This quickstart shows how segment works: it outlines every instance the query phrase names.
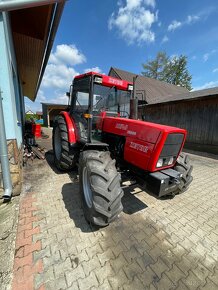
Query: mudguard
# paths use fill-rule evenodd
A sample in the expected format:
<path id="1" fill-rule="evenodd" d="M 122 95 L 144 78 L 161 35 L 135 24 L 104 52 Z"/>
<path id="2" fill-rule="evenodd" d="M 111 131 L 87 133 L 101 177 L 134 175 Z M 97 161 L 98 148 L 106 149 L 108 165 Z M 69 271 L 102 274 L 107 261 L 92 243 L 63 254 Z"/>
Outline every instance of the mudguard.
<path id="1" fill-rule="evenodd" d="M 63 111 L 61 111 L 60 114 L 61 115 L 64 117 L 67 127 L 68 133 L 68 142 L 69 142 L 71 146 L 76 143 L 77 139 L 76 132 L 76 126 L 73 119 L 70 117 L 69 112 Z"/>

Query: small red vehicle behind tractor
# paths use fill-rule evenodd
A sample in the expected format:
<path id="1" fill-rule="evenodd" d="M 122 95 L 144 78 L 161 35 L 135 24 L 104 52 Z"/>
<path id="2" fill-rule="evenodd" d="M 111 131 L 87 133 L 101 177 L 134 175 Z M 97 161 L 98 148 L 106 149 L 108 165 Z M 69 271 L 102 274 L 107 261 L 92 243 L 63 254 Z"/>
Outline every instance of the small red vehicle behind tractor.
<path id="1" fill-rule="evenodd" d="M 80 189 L 85 217 L 91 223 L 100 226 L 105 226 L 115 219 L 123 209 L 121 200 L 123 195 L 121 184 L 121 172 L 125 171 L 137 180 L 143 181 L 147 191 L 159 197 L 166 196 L 173 196 L 186 190 L 193 179 L 191 175 L 192 169 L 188 156 L 181 152 L 186 138 L 187 130 L 137 120 L 137 113 L 138 107 L 133 84 L 129 82 L 93 72 L 75 77 L 69 93 L 69 108 L 58 115 L 55 120 L 53 130 L 53 145 L 55 164 L 59 170 L 70 170 L 79 164 L 79 171 Z"/>

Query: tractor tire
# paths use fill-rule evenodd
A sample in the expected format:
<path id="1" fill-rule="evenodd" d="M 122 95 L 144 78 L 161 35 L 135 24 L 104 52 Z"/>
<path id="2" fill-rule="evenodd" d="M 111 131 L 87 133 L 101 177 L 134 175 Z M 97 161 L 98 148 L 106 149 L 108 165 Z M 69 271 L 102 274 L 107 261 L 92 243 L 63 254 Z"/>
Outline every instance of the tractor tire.
<path id="1" fill-rule="evenodd" d="M 115 219 L 120 213 L 123 209 L 121 199 L 123 196 L 123 191 L 120 184 L 120 175 L 117 171 L 115 165 L 115 160 L 112 160 L 108 151 L 105 152 L 92 150 L 87 150 L 80 154 L 79 170 L 80 188 L 81 195 L 82 199 L 82 203 L 86 220 L 92 224 L 103 227 L 106 226 Z"/>
<path id="2" fill-rule="evenodd" d="M 52 140 L 54 156 L 54 161 L 57 168 L 61 171 L 68 171 L 75 167 L 76 165 L 76 153 L 74 154 L 72 153 L 72 149 L 70 152 L 70 148 L 68 140 L 68 133 L 66 124 L 65 120 L 63 116 L 59 115 L 55 121 L 53 127 L 53 131 Z"/>
<path id="3" fill-rule="evenodd" d="M 193 167 L 190 163 L 190 159 L 188 155 L 183 153 L 181 153 L 178 158 L 175 165 L 174 169 L 182 174 L 181 181 L 181 182 L 178 188 L 175 193 L 175 194 L 179 194 L 186 191 L 188 188 L 193 179 L 193 178 L 191 175 L 193 168 Z"/>

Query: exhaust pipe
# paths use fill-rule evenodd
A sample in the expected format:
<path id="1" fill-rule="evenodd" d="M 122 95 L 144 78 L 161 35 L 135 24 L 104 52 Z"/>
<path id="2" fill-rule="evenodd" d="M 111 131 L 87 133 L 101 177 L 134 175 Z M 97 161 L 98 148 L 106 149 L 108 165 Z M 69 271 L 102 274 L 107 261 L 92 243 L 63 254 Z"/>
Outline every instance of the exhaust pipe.
<path id="1" fill-rule="evenodd" d="M 138 75 L 136 75 L 133 79 L 133 97 L 134 98 L 130 99 L 130 119 L 134 119 L 137 120 L 138 118 L 138 99 L 136 97 L 136 81 L 138 77 Z"/>
<path id="2" fill-rule="evenodd" d="M 11 200 L 12 192 L 12 183 L 11 179 L 9 162 L 8 157 L 7 142 L 6 137 L 4 120 L 3 113 L 3 107 L 2 102 L 1 89 L 0 92 L 0 156 L 1 166 L 3 178 L 4 193 L 3 195 L 4 201 L 9 201 Z"/>

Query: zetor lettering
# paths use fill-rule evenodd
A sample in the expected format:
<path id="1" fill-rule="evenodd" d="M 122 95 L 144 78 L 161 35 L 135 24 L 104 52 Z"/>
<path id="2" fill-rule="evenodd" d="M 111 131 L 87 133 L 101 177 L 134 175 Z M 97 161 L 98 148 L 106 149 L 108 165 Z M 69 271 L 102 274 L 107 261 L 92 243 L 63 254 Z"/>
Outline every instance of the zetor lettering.
<path id="1" fill-rule="evenodd" d="M 130 148 L 137 149 L 135 150 L 141 151 L 145 153 L 149 152 L 148 151 L 148 147 L 147 146 L 143 146 L 143 145 L 132 142 L 130 144 Z"/>

